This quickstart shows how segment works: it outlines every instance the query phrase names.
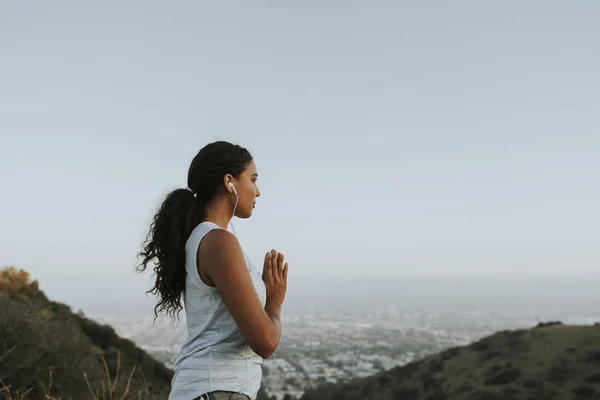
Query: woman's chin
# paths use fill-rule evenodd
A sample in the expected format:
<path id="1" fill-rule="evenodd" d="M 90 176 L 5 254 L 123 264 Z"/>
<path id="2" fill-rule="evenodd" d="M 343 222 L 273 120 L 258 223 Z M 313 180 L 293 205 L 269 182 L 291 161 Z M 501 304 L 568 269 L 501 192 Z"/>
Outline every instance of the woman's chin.
<path id="1" fill-rule="evenodd" d="M 251 217 L 253 213 L 253 210 L 249 210 L 248 212 L 242 213 L 236 213 L 235 217 L 242 219 L 247 219 Z"/>

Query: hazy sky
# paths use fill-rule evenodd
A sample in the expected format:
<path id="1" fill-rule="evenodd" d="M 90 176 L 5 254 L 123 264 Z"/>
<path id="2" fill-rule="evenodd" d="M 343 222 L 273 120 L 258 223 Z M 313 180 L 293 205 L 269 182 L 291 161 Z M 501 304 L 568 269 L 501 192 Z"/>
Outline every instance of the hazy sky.
<path id="1" fill-rule="evenodd" d="M 0 265 L 11 264 L 31 272 L 51 294 L 63 299 L 60 290 L 79 291 L 83 297 L 96 282 L 140 295 L 148 280 L 132 272 L 140 245 L 157 204 L 169 190 L 185 186 L 188 166 L 195 153 L 211 140 L 224 139 L 246 146 L 256 158 L 262 195 L 251 221 L 233 220 L 243 246 L 259 266 L 263 253 L 273 247 L 285 253 L 290 263 L 290 280 L 295 276 L 376 274 L 380 275 L 530 273 L 586 274 L 600 267 L 600 1 L 421 2 L 383 1 L 179 2 L 56 2 L 0 2 Z"/>

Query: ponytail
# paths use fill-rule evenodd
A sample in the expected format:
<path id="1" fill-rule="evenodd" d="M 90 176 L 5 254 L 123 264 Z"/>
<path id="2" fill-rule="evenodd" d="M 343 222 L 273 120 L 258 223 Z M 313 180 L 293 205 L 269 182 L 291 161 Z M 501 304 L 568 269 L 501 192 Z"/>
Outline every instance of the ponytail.
<path id="1" fill-rule="evenodd" d="M 162 311 L 172 317 L 177 316 L 182 309 L 181 300 L 181 295 L 185 287 L 186 270 L 185 265 L 185 244 L 191 232 L 201 221 L 202 208 L 200 203 L 191 191 L 186 189 L 178 189 L 169 193 L 156 214 L 155 214 L 141 252 L 138 254 L 143 259 L 137 268 L 138 272 L 143 272 L 151 261 L 155 261 L 154 271 L 156 278 L 154 285 L 147 293 L 158 294 L 159 300 L 154 309 L 155 320 Z"/>

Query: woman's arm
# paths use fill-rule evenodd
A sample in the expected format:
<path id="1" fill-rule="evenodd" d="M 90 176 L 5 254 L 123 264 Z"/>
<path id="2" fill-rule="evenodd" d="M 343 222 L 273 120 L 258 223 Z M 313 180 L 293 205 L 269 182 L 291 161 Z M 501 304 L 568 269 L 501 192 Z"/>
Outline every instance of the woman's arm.
<path id="1" fill-rule="evenodd" d="M 200 244 L 197 257 L 197 265 L 214 283 L 226 306 L 239 328 L 246 342 L 252 349 L 256 353 L 263 358 L 268 358 L 277 348 L 281 335 L 280 314 L 286 288 L 287 266 L 283 267 L 283 255 L 279 256 L 274 251 L 267 254 L 265 258 L 265 269 L 262 274 L 267 286 L 267 298 L 265 307 L 263 308 L 248 272 L 246 263 L 240 246 L 235 236 L 228 231 L 221 229 L 217 229 L 208 233 Z"/>

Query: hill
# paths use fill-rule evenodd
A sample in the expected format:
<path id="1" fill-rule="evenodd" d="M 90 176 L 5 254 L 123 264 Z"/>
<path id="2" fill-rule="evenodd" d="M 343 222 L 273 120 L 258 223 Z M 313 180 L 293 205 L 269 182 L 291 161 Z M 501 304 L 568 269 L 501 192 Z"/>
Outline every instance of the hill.
<path id="1" fill-rule="evenodd" d="M 154 359 L 130 341 L 119 337 L 110 326 L 98 324 L 81 314 L 73 313 L 67 305 L 50 301 L 39 288 L 36 281 L 31 281 L 27 273 L 13 268 L 5 268 L 0 274 L 0 399 L 43 399 L 47 400 L 88 399 L 164 399 L 168 397 L 172 372 L 161 363 Z"/>
<path id="2" fill-rule="evenodd" d="M 8 268 L 0 272 L 0 399 L 21 400 L 146 399 L 167 399 L 173 372 L 139 348 L 130 340 L 120 338 L 110 326 L 99 324 L 72 310 L 66 305 L 50 301 L 26 272 Z M 300 400 L 430 400 L 579 399 L 584 400 L 600 399 L 600 323 L 593 326 L 571 326 L 548 322 L 529 329 L 498 332 L 467 346 L 453 348 L 410 364 L 344 384 L 329 384 L 306 392 Z M 258 399 L 269 400 L 263 389 L 259 393 Z"/>
<path id="3" fill-rule="evenodd" d="M 412 400 L 490 400 L 521 399 L 541 400 L 560 399 L 578 399 L 585 400 L 600 399 L 600 323 L 593 326 L 570 326 L 556 322 L 539 325 L 531 329 L 498 332 L 467 346 L 453 348 L 413 363 L 384 372 L 368 378 L 355 380 L 345 384 L 331 384 L 306 392 L 300 400 L 389 400 L 393 399 Z"/>

